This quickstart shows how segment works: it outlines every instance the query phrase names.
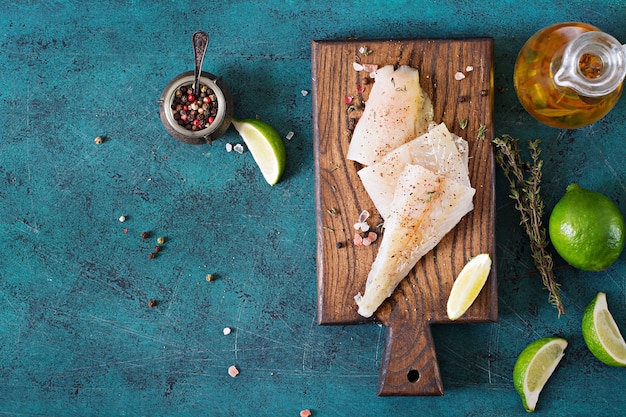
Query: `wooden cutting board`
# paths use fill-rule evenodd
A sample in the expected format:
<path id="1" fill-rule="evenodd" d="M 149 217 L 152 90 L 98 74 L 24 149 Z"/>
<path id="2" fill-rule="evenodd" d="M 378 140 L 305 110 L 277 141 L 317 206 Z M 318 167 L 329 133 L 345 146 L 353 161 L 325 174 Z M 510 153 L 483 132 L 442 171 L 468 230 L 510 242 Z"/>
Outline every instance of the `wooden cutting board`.
<path id="1" fill-rule="evenodd" d="M 492 111 L 494 93 L 493 76 L 493 40 L 489 38 L 469 39 L 359 40 L 331 41 L 313 41 L 312 48 L 313 109 L 317 253 L 318 323 L 324 325 L 355 324 L 380 321 L 387 329 L 378 387 L 378 395 L 443 395 L 443 388 L 430 327 L 434 323 L 450 322 L 446 315 L 446 303 L 454 280 L 470 257 L 485 252 L 490 254 L 494 262 L 491 274 L 479 297 L 463 317 L 454 323 L 488 322 L 497 320 L 497 283 L 495 269 L 495 203 Z M 348 110 L 350 105 L 364 104 L 372 87 L 368 73 L 355 71 L 353 63 L 358 60 L 361 64 L 392 65 L 409 65 L 419 70 L 421 86 L 433 101 L 435 122 L 445 122 L 451 132 L 468 140 L 470 180 L 475 189 L 474 208 L 431 252 L 424 256 L 377 312 L 373 321 L 359 316 L 353 296 L 364 291 L 365 281 L 378 249 L 377 241 L 369 247 L 353 245 L 354 227 L 362 210 L 371 212 L 370 225 L 376 225 L 382 220 L 364 189 L 357 174 L 361 165 L 345 159 L 357 113 Z M 460 80 L 454 78 L 458 71 L 466 77 Z M 355 97 L 350 104 L 345 102 L 346 95 Z M 372 53 L 362 54 L 366 47 Z"/>

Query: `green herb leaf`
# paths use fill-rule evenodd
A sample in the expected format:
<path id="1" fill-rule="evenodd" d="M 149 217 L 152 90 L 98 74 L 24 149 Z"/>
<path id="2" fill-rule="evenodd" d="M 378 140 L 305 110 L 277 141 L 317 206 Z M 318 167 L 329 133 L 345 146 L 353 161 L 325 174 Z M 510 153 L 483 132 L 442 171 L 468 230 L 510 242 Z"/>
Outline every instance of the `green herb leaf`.
<path id="1" fill-rule="evenodd" d="M 558 284 L 554 275 L 552 254 L 548 251 L 548 242 L 546 230 L 542 223 L 545 205 L 541 197 L 540 189 L 543 162 L 539 158 L 541 152 L 539 146 L 541 140 L 529 141 L 528 145 L 531 155 L 531 164 L 522 163 L 518 140 L 508 135 L 493 139 L 496 150 L 495 160 L 500 166 L 509 183 L 510 196 L 515 202 L 515 208 L 520 212 L 520 222 L 530 240 L 530 247 L 534 263 L 542 279 L 543 284 L 549 293 L 548 300 L 557 310 L 559 316 L 565 313 L 560 294 L 560 284 Z"/>
<path id="2" fill-rule="evenodd" d="M 484 125 L 480 125 L 480 126 L 477 133 L 477 139 L 480 140 L 484 140 L 485 138 L 486 129 L 486 125 L 482 124 Z"/>

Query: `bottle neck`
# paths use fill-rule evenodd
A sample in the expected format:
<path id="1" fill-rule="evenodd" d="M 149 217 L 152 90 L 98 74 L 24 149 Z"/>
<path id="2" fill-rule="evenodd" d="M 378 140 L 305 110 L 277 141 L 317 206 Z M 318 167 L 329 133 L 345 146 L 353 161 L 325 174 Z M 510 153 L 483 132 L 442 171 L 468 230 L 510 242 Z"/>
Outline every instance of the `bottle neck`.
<path id="1" fill-rule="evenodd" d="M 626 74 L 626 46 L 622 46 L 615 38 L 603 32 L 596 31 L 594 32 L 586 32 L 578 36 L 567 44 L 560 61 L 560 66 L 554 73 L 554 81 L 557 86 L 571 88 L 581 95 L 588 97 L 598 97 L 606 95 L 617 89 L 622 83 Z"/>

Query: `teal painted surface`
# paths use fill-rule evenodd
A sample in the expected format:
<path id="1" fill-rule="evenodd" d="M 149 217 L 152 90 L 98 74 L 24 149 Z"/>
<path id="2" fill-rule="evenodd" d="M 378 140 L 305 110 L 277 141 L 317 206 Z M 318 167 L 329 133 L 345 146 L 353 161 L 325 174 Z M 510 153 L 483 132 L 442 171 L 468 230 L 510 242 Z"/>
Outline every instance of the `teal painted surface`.
<path id="1" fill-rule="evenodd" d="M 491 324 L 436 326 L 433 331 L 446 395 L 434 398 L 380 398 L 375 395 L 385 330 L 378 326 L 317 326 L 316 321 L 314 187 L 310 96 L 300 94 L 311 90 L 310 43 L 312 39 L 491 36 L 495 39 L 495 131 L 526 139 L 543 138 L 544 195 L 549 209 L 557 202 L 568 183 L 575 181 L 608 195 L 626 212 L 625 134 L 626 110 L 623 100 L 604 120 L 578 131 L 561 131 L 538 125 L 517 103 L 510 78 L 517 51 L 533 32 L 556 21 L 588 21 L 626 42 L 626 13 L 621 1 L 540 1 L 533 9 L 515 1 L 256 2 L 16 2 L 0 6 L 0 415 L 57 416 L 117 415 L 122 416 L 296 416 L 306 407 L 316 416 L 525 416 L 510 375 L 518 353 L 533 340 L 556 333 L 571 341 L 563 361 L 540 398 L 538 416 L 622 416 L 626 407 L 626 372 L 599 364 L 586 349 L 579 328 L 583 307 L 599 291 L 607 292 L 610 307 L 622 329 L 626 329 L 626 254 L 604 273 L 575 272 L 556 259 L 567 314 L 558 319 L 537 276 L 500 172 L 497 178 L 497 262 L 499 285 L 499 322 Z M 211 147 L 184 145 L 169 137 L 159 122 L 157 101 L 165 84 L 175 75 L 192 68 L 190 37 L 195 30 L 207 30 L 211 36 L 204 69 L 222 76 L 234 95 L 237 117 L 262 117 L 284 134 L 296 132 L 286 144 L 289 159 L 284 180 L 274 187 L 266 186 L 249 153 L 226 153 L 224 144 L 241 142 L 233 129 Z M 146 256 L 160 235 L 168 237 L 163 251 L 152 261 Z M 242 372 L 233 380 L 226 371 L 233 364 Z M 108 139 L 100 147 L 92 142 L 98 134 Z M 205 281 L 207 272 L 218 276 L 212 284 Z M 157 307 L 147 308 L 149 298 L 159 300 Z M 141 231 L 151 231 L 151 239 L 140 239 Z"/>

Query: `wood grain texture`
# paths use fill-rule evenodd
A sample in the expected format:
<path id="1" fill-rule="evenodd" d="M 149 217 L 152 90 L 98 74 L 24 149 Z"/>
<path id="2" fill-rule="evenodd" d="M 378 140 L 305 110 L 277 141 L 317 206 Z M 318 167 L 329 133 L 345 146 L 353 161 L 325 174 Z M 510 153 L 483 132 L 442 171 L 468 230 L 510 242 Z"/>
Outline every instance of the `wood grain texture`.
<path id="1" fill-rule="evenodd" d="M 493 108 L 493 41 L 489 38 L 470 39 L 369 40 L 315 41 L 312 45 L 313 110 L 317 246 L 318 322 L 325 325 L 366 323 L 378 320 L 387 326 L 387 337 L 380 373 L 378 395 L 443 395 L 443 388 L 429 324 L 450 322 L 446 315 L 446 301 L 455 278 L 470 257 L 483 252 L 490 253 L 495 262 L 495 203 L 492 112 Z M 474 208 L 431 252 L 424 256 L 387 301 L 377 311 L 373 320 L 367 320 L 358 315 L 353 296 L 364 289 L 365 281 L 379 246 L 357 247 L 353 244 L 354 224 L 364 208 L 371 213 L 370 226 L 383 221 L 364 189 L 357 174 L 360 164 L 345 159 L 350 141 L 351 127 L 344 96 L 354 96 L 356 100 L 366 101 L 371 87 L 364 79 L 369 74 L 355 71 L 352 64 L 357 61 L 379 65 L 409 65 L 420 70 L 420 84 L 433 101 L 435 122 L 445 122 L 450 130 L 468 140 L 470 180 L 475 189 Z M 497 320 L 497 283 L 494 263 L 491 274 L 483 290 L 474 304 L 458 322 L 484 322 Z M 367 56 L 359 53 L 359 48 L 365 45 L 373 52 Z M 466 75 L 463 80 L 455 80 L 455 74 L 460 71 Z M 479 138 L 480 127 L 484 125 L 484 138 Z M 468 120 L 465 128 L 459 121 L 463 119 Z"/>

